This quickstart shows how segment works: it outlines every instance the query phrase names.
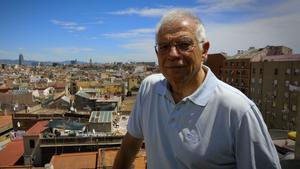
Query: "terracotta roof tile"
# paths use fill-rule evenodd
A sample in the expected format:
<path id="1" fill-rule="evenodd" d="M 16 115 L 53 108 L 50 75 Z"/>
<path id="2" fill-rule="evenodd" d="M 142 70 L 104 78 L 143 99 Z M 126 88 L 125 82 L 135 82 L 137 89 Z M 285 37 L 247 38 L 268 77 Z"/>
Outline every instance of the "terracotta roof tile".
<path id="1" fill-rule="evenodd" d="M 90 168 L 95 168 L 96 152 L 86 152 L 84 153 L 72 153 L 57 155 L 52 156 L 51 162 L 50 162 L 53 166 L 54 168 L 65 169 L 69 169 Z M 108 167 L 112 166 L 117 153 L 119 149 L 117 148 L 110 148 L 106 149 L 99 149 L 98 154 L 99 152 L 98 159 L 98 168 L 107 167 Z M 141 151 L 140 151 L 136 158 L 134 162 L 134 169 L 145 169 L 146 163 L 145 159 L 146 159 L 145 151 L 143 150 Z"/>
<path id="2" fill-rule="evenodd" d="M 38 135 L 47 128 L 48 124 L 48 121 L 38 121 L 36 124 L 26 131 L 26 135 L 29 136 L 29 135 L 32 136 Z"/>
<path id="3" fill-rule="evenodd" d="M 15 164 L 22 156 L 24 152 L 24 150 L 23 139 L 18 139 L 20 140 L 15 140 L 7 144 L 5 148 L 4 149 L 0 151 L 0 166 L 11 166 Z"/>
<path id="4" fill-rule="evenodd" d="M 57 155 L 52 156 L 52 158 L 50 162 L 53 166 L 54 168 L 63 169 L 71 169 L 90 168 L 94 168 L 95 166 L 96 152 L 87 152 L 83 153 L 72 153 Z"/>
<path id="5" fill-rule="evenodd" d="M 12 124 L 12 119 L 11 115 L 7 115 L 9 116 L 0 116 L 0 130 L 3 126 L 4 127 L 8 125 Z"/>

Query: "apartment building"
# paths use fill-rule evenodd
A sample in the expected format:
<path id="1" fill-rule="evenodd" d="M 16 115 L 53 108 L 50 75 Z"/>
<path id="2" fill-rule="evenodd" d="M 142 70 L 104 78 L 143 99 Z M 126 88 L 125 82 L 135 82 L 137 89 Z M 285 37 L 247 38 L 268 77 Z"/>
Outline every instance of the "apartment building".
<path id="1" fill-rule="evenodd" d="M 216 53 L 212 54 L 208 54 L 207 60 L 206 60 L 204 64 L 208 66 L 215 75 L 220 79 L 222 78 L 221 73 L 222 69 L 224 66 L 227 55 L 226 53 Z"/>
<path id="2" fill-rule="evenodd" d="M 295 130 L 296 126 L 296 113 L 298 109 L 297 104 L 300 101 L 297 97 L 300 93 L 292 88 L 299 88 L 300 78 L 300 54 L 294 55 L 285 55 L 267 56 L 263 57 L 263 62 L 252 62 L 252 66 L 251 71 L 252 74 L 250 88 L 250 97 L 258 106 L 261 111 L 266 122 L 269 128 L 275 128 L 282 129 Z"/>
<path id="3" fill-rule="evenodd" d="M 221 70 L 221 80 L 235 87 L 248 96 L 250 95 L 250 91 L 251 69 L 251 65 L 253 61 L 261 62 L 263 57 L 274 55 L 274 56 L 279 55 L 287 55 L 292 53 L 292 49 L 289 48 L 284 46 L 267 46 L 264 48 L 255 49 L 254 47 L 250 47 L 247 51 L 238 50 L 237 54 L 231 57 L 227 57 L 224 66 Z"/>

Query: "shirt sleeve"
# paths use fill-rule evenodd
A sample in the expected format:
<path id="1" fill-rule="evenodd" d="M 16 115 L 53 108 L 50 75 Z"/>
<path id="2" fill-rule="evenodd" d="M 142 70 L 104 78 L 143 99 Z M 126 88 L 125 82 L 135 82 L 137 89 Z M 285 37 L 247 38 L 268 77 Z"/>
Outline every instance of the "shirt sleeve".
<path id="1" fill-rule="evenodd" d="M 253 105 L 250 110 L 243 115 L 236 130 L 235 139 L 235 155 L 238 169 L 281 169 L 281 168 L 277 152 L 271 138 L 269 134 L 266 126 L 257 107 Z"/>
<path id="2" fill-rule="evenodd" d="M 133 136 L 140 139 L 143 139 L 142 124 L 142 96 L 143 86 L 145 85 L 141 85 L 137 96 L 136 99 L 134 107 L 130 115 L 128 122 L 127 131 Z"/>

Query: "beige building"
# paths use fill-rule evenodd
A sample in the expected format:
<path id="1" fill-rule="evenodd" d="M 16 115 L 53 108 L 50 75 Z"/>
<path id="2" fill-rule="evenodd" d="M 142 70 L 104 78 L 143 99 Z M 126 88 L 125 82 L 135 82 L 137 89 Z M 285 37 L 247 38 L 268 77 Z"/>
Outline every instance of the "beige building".
<path id="1" fill-rule="evenodd" d="M 300 80 L 300 54 L 296 55 L 287 55 L 267 56 L 262 58 L 263 62 L 252 62 L 251 75 L 250 93 L 250 97 L 258 106 L 261 111 L 263 116 L 266 123 L 269 128 L 284 129 L 295 130 L 296 126 L 295 119 L 296 121 L 296 113 L 298 108 L 297 105 L 298 100 L 297 99 L 297 91 L 292 91 L 293 87 L 299 86 Z"/>
<path id="2" fill-rule="evenodd" d="M 231 57 L 227 57 L 224 67 L 221 70 L 221 80 L 235 87 L 241 91 L 246 95 L 249 96 L 250 92 L 251 66 L 251 62 L 255 61 L 257 62 L 261 62 L 264 57 L 272 55 L 276 55 L 291 54 L 292 52 L 293 51 L 289 48 L 284 46 L 267 46 L 264 48 L 255 49 L 254 47 L 250 47 L 247 51 L 238 50 L 237 54 Z"/>
<path id="3" fill-rule="evenodd" d="M 128 80 L 128 91 L 130 91 L 138 89 L 141 81 L 140 81 L 138 77 L 137 77 L 131 76 L 133 77 L 129 77 Z"/>
<path id="4" fill-rule="evenodd" d="M 231 85 L 235 87 L 248 96 L 249 94 L 250 71 L 250 58 L 245 58 L 247 57 L 243 58 L 231 58 L 226 60 L 224 68 L 222 69 L 222 73 L 221 80 L 222 80 Z"/>

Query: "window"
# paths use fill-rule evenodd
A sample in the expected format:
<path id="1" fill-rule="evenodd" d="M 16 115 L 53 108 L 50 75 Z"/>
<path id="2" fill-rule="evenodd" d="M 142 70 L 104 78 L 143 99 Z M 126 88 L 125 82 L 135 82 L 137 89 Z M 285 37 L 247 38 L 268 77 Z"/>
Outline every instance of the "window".
<path id="1" fill-rule="evenodd" d="M 259 72 L 260 76 L 263 72 L 263 69 L 261 67 Z"/>
<path id="2" fill-rule="evenodd" d="M 255 78 L 251 78 L 251 82 L 254 83 L 255 83 Z"/>
<path id="3" fill-rule="evenodd" d="M 288 87 L 289 85 L 289 81 L 285 81 L 285 86 Z"/>
<path id="4" fill-rule="evenodd" d="M 287 115 L 285 113 L 283 116 L 283 120 L 287 120 Z"/>
<path id="5" fill-rule="evenodd" d="M 259 84 L 263 83 L 262 82 L 262 78 L 259 79 Z"/>
<path id="6" fill-rule="evenodd" d="M 31 149 L 35 148 L 35 141 L 33 140 L 29 140 L 29 145 Z"/>
<path id="7" fill-rule="evenodd" d="M 291 73 L 291 69 L 289 67 L 288 69 L 287 67 L 286 72 L 287 75 Z"/>
<path id="8" fill-rule="evenodd" d="M 273 96 L 276 97 L 277 95 L 277 91 L 275 89 L 273 92 Z"/>
<path id="9" fill-rule="evenodd" d="M 298 81 L 294 81 L 294 85 L 298 85 Z"/>
<path id="10" fill-rule="evenodd" d="M 287 92 L 285 92 L 284 95 L 287 99 L 289 97 L 289 93 Z"/>
<path id="11" fill-rule="evenodd" d="M 275 79 L 273 82 L 273 86 L 275 86 L 276 88 L 278 81 Z"/>
<path id="12" fill-rule="evenodd" d="M 274 70 L 274 75 L 278 75 L 278 69 L 276 67 Z"/>
<path id="13" fill-rule="evenodd" d="M 272 106 L 275 107 L 276 107 L 276 103 L 277 102 L 273 101 Z"/>
<path id="14" fill-rule="evenodd" d="M 256 71 L 255 72 L 255 68 L 254 69 L 253 67 L 252 72 L 254 75 Z"/>
<path id="15" fill-rule="evenodd" d="M 299 69 L 297 67 L 294 72 L 294 76 L 295 75 L 299 74 Z"/>
<path id="16" fill-rule="evenodd" d="M 294 123 L 295 123 L 295 117 L 292 117 L 291 122 Z"/>
<path id="17" fill-rule="evenodd" d="M 288 107 L 287 103 L 284 103 L 284 108 L 282 109 L 287 110 L 288 108 Z"/>
<path id="18" fill-rule="evenodd" d="M 296 105 L 292 105 L 292 111 L 296 111 L 297 110 Z"/>

